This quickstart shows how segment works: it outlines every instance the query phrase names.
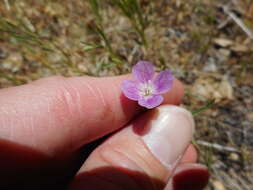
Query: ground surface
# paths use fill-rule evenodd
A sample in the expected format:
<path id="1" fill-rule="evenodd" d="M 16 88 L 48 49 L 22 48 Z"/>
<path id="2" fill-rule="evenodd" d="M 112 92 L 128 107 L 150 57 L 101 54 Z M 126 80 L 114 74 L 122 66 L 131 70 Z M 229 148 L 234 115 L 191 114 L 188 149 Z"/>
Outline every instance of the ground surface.
<path id="1" fill-rule="evenodd" d="M 157 67 L 158 71 L 165 68 L 170 68 L 176 76 L 186 84 L 186 94 L 183 105 L 191 110 L 196 110 L 214 101 L 215 105 L 196 115 L 197 131 L 195 143 L 201 151 L 201 161 L 210 167 L 211 177 L 210 183 L 207 189 L 226 190 L 250 190 L 253 186 L 253 57 L 253 0 L 185 0 L 155 1 L 141 0 L 141 7 L 145 28 L 146 46 L 141 39 L 140 33 L 136 32 L 128 18 L 109 0 L 104 0 L 99 11 L 100 19 L 96 15 L 89 5 L 88 1 L 82 0 L 69 1 L 65 0 L 2 0 L 0 4 L 0 88 L 22 84 L 43 77 L 59 74 L 67 76 L 82 75 L 106 76 L 127 73 L 131 70 L 131 66 L 141 59 L 152 61 Z M 95 29 L 97 25 L 102 29 L 106 39 Z"/>

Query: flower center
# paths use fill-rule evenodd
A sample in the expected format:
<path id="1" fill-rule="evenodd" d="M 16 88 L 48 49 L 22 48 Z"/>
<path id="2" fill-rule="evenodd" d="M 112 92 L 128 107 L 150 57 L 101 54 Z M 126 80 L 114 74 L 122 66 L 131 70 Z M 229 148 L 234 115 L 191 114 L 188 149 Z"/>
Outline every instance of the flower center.
<path id="1" fill-rule="evenodd" d="M 140 95 L 146 97 L 151 96 L 153 94 L 153 90 L 154 91 L 150 81 L 147 83 L 141 84 L 140 89 Z"/>

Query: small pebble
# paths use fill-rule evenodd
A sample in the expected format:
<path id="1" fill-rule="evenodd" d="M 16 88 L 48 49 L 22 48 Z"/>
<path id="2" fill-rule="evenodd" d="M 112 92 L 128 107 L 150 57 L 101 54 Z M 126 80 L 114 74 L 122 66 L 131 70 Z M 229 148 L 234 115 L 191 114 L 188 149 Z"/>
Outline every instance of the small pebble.
<path id="1" fill-rule="evenodd" d="M 226 190 L 226 189 L 222 183 L 220 181 L 216 180 L 214 181 L 212 182 L 214 183 L 212 183 L 215 190 Z"/>
<path id="2" fill-rule="evenodd" d="M 8 57 L 8 54 L 6 48 L 4 46 L 0 46 L 0 59 L 4 59 Z"/>
<path id="3" fill-rule="evenodd" d="M 215 62 L 217 61 L 212 57 L 209 57 L 203 69 L 204 71 L 211 72 L 217 72 L 217 67 Z"/>
<path id="4" fill-rule="evenodd" d="M 234 161 L 238 161 L 240 159 L 239 155 L 235 153 L 231 153 L 229 156 L 230 159 Z"/>

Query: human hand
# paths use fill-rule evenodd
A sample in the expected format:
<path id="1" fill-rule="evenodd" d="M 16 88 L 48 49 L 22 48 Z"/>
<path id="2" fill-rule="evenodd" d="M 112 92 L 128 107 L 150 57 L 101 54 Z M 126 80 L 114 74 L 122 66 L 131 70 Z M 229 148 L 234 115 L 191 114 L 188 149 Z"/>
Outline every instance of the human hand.
<path id="1" fill-rule="evenodd" d="M 192 189 L 197 190 L 202 189 L 208 181 L 208 170 L 203 166 L 195 163 L 197 159 L 196 150 L 189 144 L 193 135 L 194 127 L 190 114 L 181 108 L 170 105 L 163 105 L 147 112 L 136 104 L 123 96 L 120 89 L 121 82 L 130 76 L 121 76 L 105 78 L 79 77 L 66 78 L 60 77 L 45 78 L 26 85 L 0 90 L 0 189 L 62 189 L 66 188 L 73 189 L 115 190 L 124 189 L 163 189 L 168 181 L 166 190 Z M 172 90 L 164 95 L 165 99 L 164 103 L 179 105 L 183 94 L 182 84 L 175 80 Z M 101 143 L 100 137 L 115 133 Z M 101 144 L 96 147 L 99 140 Z"/>

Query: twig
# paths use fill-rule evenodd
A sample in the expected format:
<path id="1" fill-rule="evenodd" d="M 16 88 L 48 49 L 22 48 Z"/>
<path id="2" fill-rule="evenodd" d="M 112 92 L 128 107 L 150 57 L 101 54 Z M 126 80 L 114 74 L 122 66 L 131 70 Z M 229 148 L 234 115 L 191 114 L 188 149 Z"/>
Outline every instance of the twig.
<path id="1" fill-rule="evenodd" d="M 10 11 L 10 9 L 9 0 L 4 0 L 5 5 L 7 10 Z"/>
<path id="2" fill-rule="evenodd" d="M 195 142 L 199 145 L 204 146 L 215 149 L 221 151 L 223 151 L 234 152 L 238 153 L 241 152 L 236 149 L 232 147 L 225 146 L 214 143 L 210 143 L 205 141 L 198 140 Z"/>
<path id="3" fill-rule="evenodd" d="M 224 12 L 230 17 L 231 17 L 238 26 L 249 36 L 249 38 L 253 40 L 253 34 L 251 30 L 245 25 L 241 19 L 237 17 L 234 13 L 230 11 L 228 7 L 224 6 L 222 7 Z"/>
<path id="4" fill-rule="evenodd" d="M 217 28 L 220 29 L 224 28 L 230 21 L 231 19 L 229 16 L 226 20 L 219 24 Z"/>

